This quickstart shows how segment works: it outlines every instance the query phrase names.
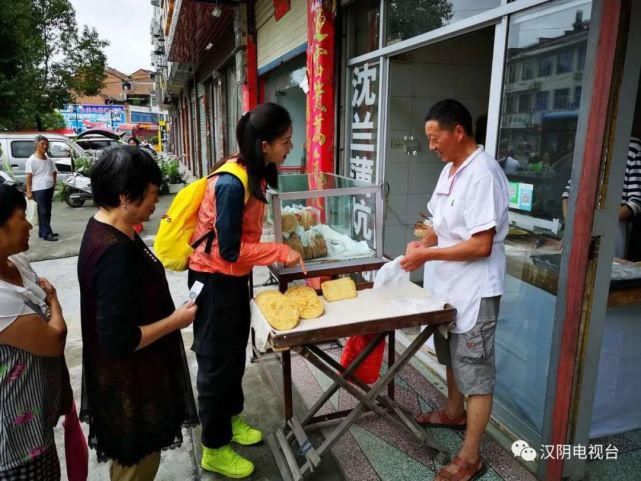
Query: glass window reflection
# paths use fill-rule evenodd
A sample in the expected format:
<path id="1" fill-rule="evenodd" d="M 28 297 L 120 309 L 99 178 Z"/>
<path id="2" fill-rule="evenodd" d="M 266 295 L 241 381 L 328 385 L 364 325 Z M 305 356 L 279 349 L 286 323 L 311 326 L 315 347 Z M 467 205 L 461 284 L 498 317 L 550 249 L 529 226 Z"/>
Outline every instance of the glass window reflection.
<path id="1" fill-rule="evenodd" d="M 511 230 L 506 240 L 507 276 L 496 335 L 496 354 L 497 376 L 495 399 L 501 411 L 523 422 L 521 434 L 540 436 L 543 428 L 549 364 L 561 259 L 561 240 L 563 220 L 562 196 L 570 178 L 578 119 L 591 8 L 591 1 L 556 1 L 510 17 L 497 159 L 504 170 L 510 183 L 510 210 Z"/>
<path id="2" fill-rule="evenodd" d="M 352 31 L 352 45 L 350 57 L 355 57 L 372 51 L 378 49 L 379 45 L 380 0 L 362 0 L 356 2 L 349 10 L 351 19 Z"/>
<path id="3" fill-rule="evenodd" d="M 500 5 L 500 0 L 417 0 L 413 1 L 401 0 L 386 0 L 386 33 L 385 40 L 388 45 L 425 33 L 475 15 L 496 7 Z"/>

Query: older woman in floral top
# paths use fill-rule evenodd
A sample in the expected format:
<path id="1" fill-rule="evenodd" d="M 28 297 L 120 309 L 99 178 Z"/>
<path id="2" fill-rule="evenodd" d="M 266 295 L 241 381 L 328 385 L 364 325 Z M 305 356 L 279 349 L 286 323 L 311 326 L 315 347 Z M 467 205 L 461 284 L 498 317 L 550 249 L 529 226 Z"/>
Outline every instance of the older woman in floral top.
<path id="1" fill-rule="evenodd" d="M 71 402 L 71 393 L 67 371 L 62 357 L 66 338 L 66 326 L 55 290 L 49 282 L 35 274 L 23 254 L 28 248 L 30 225 L 25 216 L 26 204 L 24 196 L 13 186 L 0 185 L 0 480 L 23 480 L 56 481 L 60 479 L 60 468 L 54 441 L 53 429 L 60 415 Z"/>

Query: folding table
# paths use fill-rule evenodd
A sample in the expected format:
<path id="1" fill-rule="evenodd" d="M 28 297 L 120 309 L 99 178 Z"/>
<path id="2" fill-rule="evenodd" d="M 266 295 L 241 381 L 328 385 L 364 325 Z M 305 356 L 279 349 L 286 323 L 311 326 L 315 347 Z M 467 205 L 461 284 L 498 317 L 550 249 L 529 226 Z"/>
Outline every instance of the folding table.
<path id="1" fill-rule="evenodd" d="M 437 459 L 444 463 L 449 457 L 449 452 L 441 446 L 394 401 L 394 378 L 439 326 L 453 322 L 457 310 L 444 302 L 429 297 L 424 289 L 412 283 L 359 291 L 357 298 L 325 304 L 325 315 L 313 320 L 302 320 L 297 327 L 289 331 L 276 331 L 271 328 L 254 302 L 252 300 L 252 324 L 257 336 L 267 343 L 276 351 L 281 350 L 283 379 L 284 425 L 266 438 L 284 480 L 297 481 L 312 473 L 332 447 L 366 409 L 375 412 L 392 425 L 410 432 L 431 449 L 436 451 Z M 301 418 L 293 415 L 291 372 L 291 349 L 301 355 L 329 377 L 334 382 Z M 346 369 L 320 348 L 317 344 L 351 336 L 374 333 L 374 338 Z M 371 387 L 350 376 L 362 362 L 387 335 L 389 339 L 387 371 Z M 316 414 L 339 388 L 343 388 L 357 399 L 358 403 L 353 409 L 320 416 Z M 394 330 L 423 326 L 421 332 L 399 357 L 395 360 Z M 341 419 L 319 447 L 312 445 L 306 431 L 312 425 L 334 419 Z M 427 302 L 416 312 L 408 312 L 393 302 L 403 299 L 427 298 Z"/>

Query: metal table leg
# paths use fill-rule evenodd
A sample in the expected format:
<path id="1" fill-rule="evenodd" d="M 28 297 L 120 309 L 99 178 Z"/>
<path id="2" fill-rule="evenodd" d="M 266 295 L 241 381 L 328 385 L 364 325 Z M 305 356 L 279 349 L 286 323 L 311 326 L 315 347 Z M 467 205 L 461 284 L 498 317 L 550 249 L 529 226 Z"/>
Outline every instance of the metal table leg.
<path id="1" fill-rule="evenodd" d="M 285 422 L 289 421 L 293 414 L 292 382 L 291 375 L 291 351 L 288 349 L 281 353 L 282 358 L 283 386 L 284 408 Z"/>
<path id="2" fill-rule="evenodd" d="M 365 350 L 345 370 L 329 356 L 313 345 L 298 346 L 296 350 L 335 382 L 305 415 L 302 422 L 292 415 L 291 394 L 291 371 L 290 352 L 283 353 L 283 372 L 285 388 L 290 390 L 285 396 L 285 407 L 286 421 L 284 427 L 278 430 L 269 443 L 284 479 L 299 480 L 314 470 L 322 458 L 356 421 L 362 412 L 367 409 L 373 410 L 391 424 L 408 430 L 424 443 L 429 448 L 437 451 L 437 458 L 443 462 L 449 457 L 449 451 L 438 443 L 394 402 L 389 389 L 399 371 L 406 365 L 437 327 L 427 326 L 400 356 L 397 362 L 393 355 L 388 370 L 371 388 L 356 380 L 348 381 L 351 374 L 380 341 L 379 337 L 387 335 L 383 333 L 369 343 Z M 334 429 L 317 449 L 311 445 L 303 427 L 310 424 L 315 420 L 314 415 L 340 386 L 345 389 L 360 401 Z M 296 459 L 291 443 L 295 438 L 299 448 L 299 453 L 305 456 L 306 460 L 301 466 Z M 386 387 L 388 396 L 382 394 Z M 395 347 L 391 344 L 390 351 Z"/>

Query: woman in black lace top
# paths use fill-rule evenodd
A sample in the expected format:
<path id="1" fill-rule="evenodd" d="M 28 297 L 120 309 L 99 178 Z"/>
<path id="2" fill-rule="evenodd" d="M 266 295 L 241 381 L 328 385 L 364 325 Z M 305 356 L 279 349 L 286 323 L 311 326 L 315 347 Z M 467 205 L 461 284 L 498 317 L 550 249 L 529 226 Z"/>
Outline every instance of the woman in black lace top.
<path id="1" fill-rule="evenodd" d="M 197 424 L 196 409 L 180 329 L 192 324 L 197 307 L 191 303 L 175 309 L 162 265 L 134 231 L 133 224 L 148 220 L 157 202 L 161 173 L 153 159 L 140 149 L 124 146 L 106 151 L 94 167 L 91 176 L 94 199 L 100 210 L 88 223 L 79 253 L 78 274 L 80 285 L 83 346 L 83 373 L 81 418 L 90 424 L 89 443 L 97 452 L 99 460 L 112 459 L 111 481 L 127 478 L 135 471 L 138 479 L 153 480 L 159 465 L 161 449 L 179 446 L 182 441 L 181 426 Z"/>

